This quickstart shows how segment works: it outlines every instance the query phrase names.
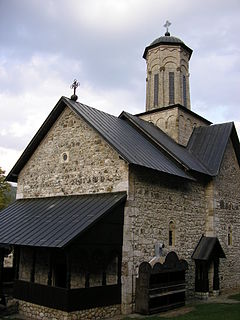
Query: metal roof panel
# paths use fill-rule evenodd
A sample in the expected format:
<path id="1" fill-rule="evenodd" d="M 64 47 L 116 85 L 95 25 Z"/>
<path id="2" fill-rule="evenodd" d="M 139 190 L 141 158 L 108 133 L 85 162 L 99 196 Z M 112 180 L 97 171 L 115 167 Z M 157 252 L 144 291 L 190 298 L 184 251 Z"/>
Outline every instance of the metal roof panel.
<path id="1" fill-rule="evenodd" d="M 187 148 L 180 145 L 173 140 L 173 139 L 152 123 L 143 120 L 126 112 L 121 113 L 121 118 L 125 117 L 132 122 L 137 126 L 146 134 L 158 145 L 162 148 L 174 158 L 188 169 L 209 175 L 210 173 L 204 165 L 192 154 L 187 149 Z"/>
<path id="2" fill-rule="evenodd" d="M 63 247 L 67 245 L 83 232 L 90 227 L 116 206 L 124 202 L 126 198 L 126 192 L 121 192 L 117 193 L 98 194 L 86 195 L 42 198 L 26 199 L 19 199 L 7 208 L 0 212 L 0 244 L 32 246 L 43 247 Z"/>
<path id="3" fill-rule="evenodd" d="M 187 146 L 187 149 L 207 167 L 210 173 L 214 176 L 218 174 L 221 164 L 226 147 L 229 139 L 234 129 L 234 122 L 229 122 L 231 123 L 226 123 L 213 125 L 205 127 L 199 127 L 195 128 Z M 237 140 L 236 146 L 239 150 L 239 143 Z"/>
<path id="4" fill-rule="evenodd" d="M 210 237 L 202 236 L 192 255 L 192 259 L 197 260 L 209 260 L 214 252 L 215 251 L 220 258 L 225 258 L 225 254 L 217 237 Z"/>
<path id="5" fill-rule="evenodd" d="M 139 165 L 145 167 L 166 173 L 178 176 L 192 180 L 195 180 L 183 171 L 172 159 L 168 157 L 151 142 L 141 133 L 130 125 L 127 121 L 104 112 L 87 106 L 83 104 L 64 98 L 67 104 L 102 136 L 123 158 L 131 164 Z"/>

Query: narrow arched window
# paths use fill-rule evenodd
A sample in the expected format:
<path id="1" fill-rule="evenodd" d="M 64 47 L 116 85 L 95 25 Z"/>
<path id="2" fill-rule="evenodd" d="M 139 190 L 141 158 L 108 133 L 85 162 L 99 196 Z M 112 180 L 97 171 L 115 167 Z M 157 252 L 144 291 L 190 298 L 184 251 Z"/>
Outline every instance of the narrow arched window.
<path id="1" fill-rule="evenodd" d="M 155 74 L 154 77 L 154 106 L 158 106 L 158 100 L 159 84 L 159 74 Z"/>
<path id="2" fill-rule="evenodd" d="M 231 246 L 232 244 L 232 228 L 230 225 L 228 228 L 228 245 Z"/>
<path id="3" fill-rule="evenodd" d="M 169 104 L 173 104 L 175 103 L 174 84 L 174 72 L 169 72 Z"/>
<path id="4" fill-rule="evenodd" d="M 175 244 L 175 225 L 173 221 L 170 221 L 169 226 L 169 246 L 174 246 Z"/>
<path id="5" fill-rule="evenodd" d="M 186 86 L 186 77 L 187 76 L 183 75 L 182 83 L 183 97 L 183 104 L 186 108 L 187 106 L 187 101 Z"/>

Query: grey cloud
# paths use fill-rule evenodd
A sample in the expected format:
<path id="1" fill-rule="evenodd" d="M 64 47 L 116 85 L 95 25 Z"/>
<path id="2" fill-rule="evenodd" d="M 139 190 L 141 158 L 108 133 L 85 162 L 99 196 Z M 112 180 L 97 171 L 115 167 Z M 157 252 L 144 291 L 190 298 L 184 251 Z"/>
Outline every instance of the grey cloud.
<path id="1" fill-rule="evenodd" d="M 38 55 L 47 61 L 49 56 L 58 55 L 58 60 L 49 64 L 47 69 L 42 71 L 42 79 L 47 78 L 54 73 L 58 78 L 68 83 L 76 77 L 82 83 L 89 83 L 103 92 L 111 92 L 115 89 L 124 89 L 131 93 L 134 100 L 134 106 L 139 105 L 139 112 L 144 111 L 145 97 L 145 62 L 142 57 L 145 46 L 164 33 L 163 24 L 167 18 L 172 22 L 170 29 L 171 34 L 179 37 L 194 50 L 190 64 L 190 73 L 192 106 L 194 112 L 199 107 L 193 105 L 199 101 L 207 108 L 200 109 L 200 113 L 207 118 L 213 114 L 208 109 L 219 110 L 220 106 L 226 106 L 226 111 L 222 110 L 222 118 L 240 121 L 239 107 L 239 64 L 240 48 L 239 41 L 240 21 L 239 17 L 240 5 L 239 0 L 220 1 L 210 0 L 206 3 L 202 1 L 164 1 L 154 0 L 129 2 L 129 10 L 120 23 L 119 28 L 113 23 L 112 28 L 103 22 L 114 12 L 107 11 L 98 16 L 90 23 L 86 23 L 86 12 L 75 4 L 82 3 L 87 6 L 87 1 L 80 1 L 47 0 L 43 1 L 21 0 L 0 0 L 0 93 L 6 93 L 10 96 L 17 96 L 27 92 L 31 93 L 31 85 L 37 87 L 38 83 L 31 84 L 31 79 L 24 79 L 23 74 L 16 67 L 20 65 L 27 65 L 34 55 Z M 203 65 L 202 61 L 212 55 L 221 56 L 223 65 L 231 59 L 235 63 L 227 69 L 222 74 L 207 65 Z M 1 123 L 9 124 L 14 120 L 25 123 L 23 117 L 15 111 L 14 115 L 7 114 L 1 119 Z M 7 72 L 7 78 L 1 77 L 1 62 Z M 126 105 L 121 107 L 127 111 L 131 111 L 131 105 Z M 8 138 L 6 143 L 14 145 L 14 138 Z M 79 10 L 74 18 L 71 14 L 73 10 Z M 89 5 L 94 5 L 93 1 L 89 1 Z M 79 63 L 79 67 L 75 67 L 75 63 Z M 21 138 L 16 145 L 21 144 Z M 120 107 L 123 101 L 119 101 Z M 60 92 L 59 97 L 64 93 Z"/>

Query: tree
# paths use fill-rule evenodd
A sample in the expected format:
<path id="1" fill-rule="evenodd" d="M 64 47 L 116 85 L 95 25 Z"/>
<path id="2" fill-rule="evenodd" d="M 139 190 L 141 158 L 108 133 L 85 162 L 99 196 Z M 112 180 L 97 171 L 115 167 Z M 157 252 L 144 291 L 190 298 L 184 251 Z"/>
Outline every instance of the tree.
<path id="1" fill-rule="evenodd" d="M 0 210 L 1 210 L 9 205 L 11 200 L 10 192 L 11 190 L 11 185 L 7 182 L 5 180 L 5 175 L 4 177 L 5 171 L 2 170 L 0 166 Z"/>

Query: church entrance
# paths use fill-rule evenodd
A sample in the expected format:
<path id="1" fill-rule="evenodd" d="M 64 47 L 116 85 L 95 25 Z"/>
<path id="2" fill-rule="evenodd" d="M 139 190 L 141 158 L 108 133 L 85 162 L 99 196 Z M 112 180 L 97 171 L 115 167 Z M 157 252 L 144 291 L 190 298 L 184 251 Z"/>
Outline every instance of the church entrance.
<path id="1" fill-rule="evenodd" d="M 214 295 L 218 294 L 220 289 L 219 272 L 219 258 L 225 258 L 225 255 L 219 241 L 216 237 L 208 237 L 202 236 L 192 256 L 195 261 L 195 291 L 197 295 L 201 298 L 207 298 L 209 294 L 214 294 Z"/>

